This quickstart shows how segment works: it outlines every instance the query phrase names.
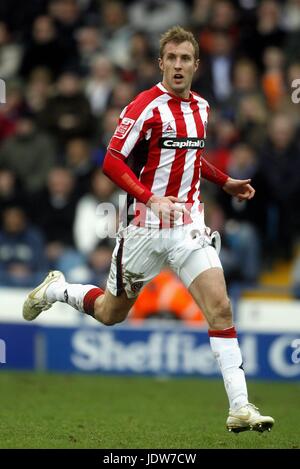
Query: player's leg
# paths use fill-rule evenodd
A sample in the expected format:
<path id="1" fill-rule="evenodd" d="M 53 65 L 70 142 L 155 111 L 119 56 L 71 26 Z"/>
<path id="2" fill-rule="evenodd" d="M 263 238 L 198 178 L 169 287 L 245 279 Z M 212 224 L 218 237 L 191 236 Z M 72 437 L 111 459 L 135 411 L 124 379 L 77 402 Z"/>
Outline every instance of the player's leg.
<path id="1" fill-rule="evenodd" d="M 106 325 L 113 325 L 117 323 L 121 322 L 125 320 L 127 316 L 129 311 L 135 302 L 136 298 L 128 298 L 124 290 L 119 296 L 114 296 L 107 288 L 105 293 L 97 298 L 94 304 L 94 310 L 93 317 L 97 320 Z"/>
<path id="2" fill-rule="evenodd" d="M 198 275 L 192 282 L 189 287 L 189 291 L 197 304 L 203 312 L 209 325 L 209 334 L 211 347 L 214 355 L 218 362 L 222 372 L 224 380 L 225 388 L 227 392 L 231 409 L 237 409 L 248 404 L 248 398 L 247 389 L 244 372 L 242 365 L 242 358 L 237 339 L 235 328 L 233 325 L 231 308 L 229 299 L 227 295 L 223 272 L 221 268 L 214 267 L 209 268 Z M 197 252 L 196 257 L 201 256 L 201 251 Z"/>
<path id="3" fill-rule="evenodd" d="M 233 326 L 232 312 L 229 298 L 228 297 L 224 278 L 223 271 L 220 267 L 206 267 L 208 268 L 198 275 L 191 283 L 188 288 L 194 299 L 205 315 L 208 325 L 211 330 L 222 330 L 230 328 Z M 202 253 L 197 251 L 195 254 L 197 256 Z"/>
<path id="4" fill-rule="evenodd" d="M 43 311 L 47 310 L 57 301 L 66 303 L 81 312 L 89 315 L 106 325 L 113 325 L 124 320 L 135 301 L 141 288 L 156 275 L 158 274 L 164 261 L 164 257 L 158 250 L 159 240 L 146 236 L 145 230 L 131 226 L 125 237 L 118 238 L 112 257 L 112 262 L 105 292 L 100 288 L 94 285 L 71 284 L 66 281 L 61 271 L 52 271 L 40 285 L 30 292 L 24 303 L 23 310 L 23 317 L 30 321 L 34 319 Z"/>
<path id="5" fill-rule="evenodd" d="M 233 324 L 232 312 L 221 265 L 217 252 L 212 246 L 207 246 L 191 253 L 177 272 L 189 290 L 195 301 L 202 310 L 207 320 L 209 327 L 209 334 L 212 351 L 220 367 L 229 402 L 230 409 L 227 424 L 228 429 L 234 431 L 252 430 L 263 431 L 272 427 L 274 420 L 268 416 L 261 416 L 257 409 L 249 403 L 245 376 L 243 368 L 242 357 L 238 342 L 235 328 Z"/>
<path id="6" fill-rule="evenodd" d="M 201 308 L 205 315 L 210 328 L 209 331 L 210 342 L 213 353 L 218 362 L 223 376 L 225 388 L 228 396 L 230 408 L 227 423 L 227 428 L 231 431 L 241 431 L 253 429 L 259 431 L 270 430 L 274 422 L 272 417 L 260 415 L 257 408 L 248 402 L 248 396 L 241 352 L 238 343 L 236 331 L 233 325 L 232 312 L 229 299 L 227 294 L 223 271 L 221 268 L 214 267 L 206 270 L 201 273 L 194 279 L 189 287 L 189 290 L 197 304 Z"/>
<path id="7" fill-rule="evenodd" d="M 115 296 L 107 290 L 105 292 L 100 288 L 94 285 L 72 284 L 66 282 L 64 275 L 59 271 L 51 271 L 42 283 L 30 292 L 24 303 L 23 310 L 23 315 L 25 319 L 30 321 L 34 319 L 43 311 L 47 310 L 57 301 L 66 303 L 81 312 L 90 315 L 104 324 L 111 325 L 123 321 L 126 317 L 135 300 L 134 298 L 128 298 L 125 292 L 121 292 L 119 296 Z"/>

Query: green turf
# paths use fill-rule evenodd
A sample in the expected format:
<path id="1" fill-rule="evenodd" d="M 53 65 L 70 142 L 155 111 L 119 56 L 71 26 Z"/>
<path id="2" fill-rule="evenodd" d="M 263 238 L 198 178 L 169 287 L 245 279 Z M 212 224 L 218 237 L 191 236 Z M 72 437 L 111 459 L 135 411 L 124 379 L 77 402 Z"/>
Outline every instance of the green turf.
<path id="1" fill-rule="evenodd" d="M 227 401 L 221 380 L 182 379 L 160 380 L 148 378 L 130 378 L 72 375 L 42 374 L 10 372 L 0 371 L 0 397 L 1 407 L 0 430 L 0 448 L 180 448 L 300 448 L 300 429 L 299 384 L 293 384 L 268 382 L 260 383 L 250 381 L 248 386 L 251 399 L 264 413 L 272 415 L 277 420 L 271 433 L 244 432 L 238 435 L 228 433 L 225 428 L 225 422 L 227 411 Z"/>

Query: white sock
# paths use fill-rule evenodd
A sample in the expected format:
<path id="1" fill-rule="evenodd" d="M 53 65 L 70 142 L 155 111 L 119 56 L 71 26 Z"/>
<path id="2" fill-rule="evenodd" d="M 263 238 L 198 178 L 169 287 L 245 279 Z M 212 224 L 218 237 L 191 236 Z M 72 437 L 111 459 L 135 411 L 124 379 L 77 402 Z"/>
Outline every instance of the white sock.
<path id="1" fill-rule="evenodd" d="M 52 303 L 58 301 L 66 303 L 81 312 L 85 312 L 83 306 L 83 301 L 86 294 L 89 290 L 99 288 L 93 285 L 74 284 L 70 284 L 66 282 L 61 282 L 57 281 L 50 284 L 46 291 L 46 296 L 48 301 Z"/>
<path id="2" fill-rule="evenodd" d="M 223 377 L 225 388 L 229 401 L 230 409 L 236 410 L 248 403 L 248 396 L 244 370 L 241 368 L 242 364 L 242 357 L 237 338 L 210 337 L 211 348 L 216 359 L 220 367 Z"/>

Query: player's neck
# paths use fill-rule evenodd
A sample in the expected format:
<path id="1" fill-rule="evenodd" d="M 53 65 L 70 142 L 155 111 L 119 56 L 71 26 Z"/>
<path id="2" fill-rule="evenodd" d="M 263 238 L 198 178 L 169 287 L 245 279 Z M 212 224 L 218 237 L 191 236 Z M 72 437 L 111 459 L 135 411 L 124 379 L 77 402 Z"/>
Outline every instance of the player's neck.
<path id="1" fill-rule="evenodd" d="M 184 99 L 189 99 L 190 97 L 190 88 L 188 89 L 186 89 L 181 92 L 179 92 L 170 87 L 166 82 L 162 81 L 162 84 L 167 91 L 171 94 L 179 98 Z"/>

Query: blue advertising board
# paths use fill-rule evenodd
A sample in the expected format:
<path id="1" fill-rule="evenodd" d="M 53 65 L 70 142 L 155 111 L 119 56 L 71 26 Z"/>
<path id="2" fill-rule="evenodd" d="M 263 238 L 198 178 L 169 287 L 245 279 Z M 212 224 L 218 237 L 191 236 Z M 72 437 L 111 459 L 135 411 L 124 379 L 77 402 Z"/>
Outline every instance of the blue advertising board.
<path id="1" fill-rule="evenodd" d="M 38 327 L 30 325 L 10 324 L 0 324 L 1 354 L 0 365 L 2 369 L 27 369 L 29 370 L 35 368 L 35 339 L 36 341 Z"/>
<path id="2" fill-rule="evenodd" d="M 134 374 L 180 376 L 194 376 L 211 377 L 219 375 L 219 369 L 210 349 L 209 340 L 206 332 L 183 328 L 161 329 L 146 327 L 144 328 L 94 328 L 70 329 L 49 328 L 45 329 L 46 355 L 47 359 L 46 368 L 52 370 L 133 375 Z M 244 360 L 244 366 L 248 377 L 263 379 L 285 379 L 294 380 L 300 379 L 300 360 L 295 359 L 295 349 L 293 345 L 297 340 L 297 336 L 292 334 L 274 334 L 240 333 L 239 338 Z"/>
<path id="3" fill-rule="evenodd" d="M 130 375 L 140 374 L 154 376 L 183 376 L 214 377 L 220 374 L 217 364 L 211 352 L 208 335 L 206 331 L 180 326 L 161 327 L 146 325 L 142 327 L 120 326 L 110 328 L 103 326 L 60 327 L 11 324 L 0 324 L 1 343 L 6 345 L 5 356 L 5 363 L 0 364 L 1 368 L 28 369 L 43 369 L 52 371 L 109 374 Z M 247 378 L 270 379 L 300 380 L 300 338 L 296 333 L 272 334 L 249 332 L 240 332 L 239 341 L 242 351 Z"/>

